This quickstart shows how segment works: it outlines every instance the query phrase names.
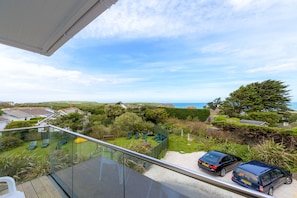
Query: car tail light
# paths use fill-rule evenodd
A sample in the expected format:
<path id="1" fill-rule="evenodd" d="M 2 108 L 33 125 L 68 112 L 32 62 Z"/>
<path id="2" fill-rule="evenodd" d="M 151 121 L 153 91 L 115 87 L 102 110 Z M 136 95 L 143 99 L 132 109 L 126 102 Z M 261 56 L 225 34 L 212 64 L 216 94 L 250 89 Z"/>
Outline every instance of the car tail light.
<path id="1" fill-rule="evenodd" d="M 212 169 L 217 169 L 217 166 L 213 165 L 210 165 L 209 168 Z"/>
<path id="2" fill-rule="evenodd" d="M 232 178 L 234 178 L 234 172 L 232 172 Z"/>
<path id="3" fill-rule="evenodd" d="M 198 162 L 199 163 L 203 162 L 199 159 Z"/>
<path id="4" fill-rule="evenodd" d="M 263 186 L 260 186 L 259 191 L 261 192 L 265 191 L 264 190 Z"/>

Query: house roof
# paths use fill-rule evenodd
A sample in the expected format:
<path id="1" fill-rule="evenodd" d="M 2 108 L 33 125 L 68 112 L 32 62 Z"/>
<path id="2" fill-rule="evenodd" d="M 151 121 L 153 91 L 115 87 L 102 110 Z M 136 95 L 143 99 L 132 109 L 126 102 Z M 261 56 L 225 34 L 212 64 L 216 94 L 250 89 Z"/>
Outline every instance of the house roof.
<path id="1" fill-rule="evenodd" d="M 251 124 L 262 126 L 267 126 L 269 123 L 263 121 L 249 120 L 248 120 L 243 119 L 239 121 L 242 123 Z"/>
<path id="2" fill-rule="evenodd" d="M 77 113 L 83 114 L 84 112 L 78 108 L 74 107 L 70 107 L 68 108 L 62 109 L 57 112 L 59 112 L 63 115 L 68 115 L 66 114 L 72 113 L 79 112 Z"/>
<path id="3" fill-rule="evenodd" d="M 0 122 L 9 122 L 9 120 L 0 116 Z"/>
<path id="4" fill-rule="evenodd" d="M 98 1 L 94 0 L 50 0 L 46 1 L 34 0 L 23 0 L 19 1 L 11 0 L 6 1 L 1 1 L 0 6 L 0 43 L 50 56 L 52 54 L 71 38 L 92 21 L 101 14 L 113 4 L 117 2 L 117 0 L 102 0 Z"/>
<path id="5" fill-rule="evenodd" d="M 10 116 L 17 118 L 35 117 L 42 116 L 49 116 L 54 113 L 46 108 L 37 107 L 33 107 L 27 108 L 27 107 L 25 108 L 10 108 L 2 109 L 3 113 Z"/>

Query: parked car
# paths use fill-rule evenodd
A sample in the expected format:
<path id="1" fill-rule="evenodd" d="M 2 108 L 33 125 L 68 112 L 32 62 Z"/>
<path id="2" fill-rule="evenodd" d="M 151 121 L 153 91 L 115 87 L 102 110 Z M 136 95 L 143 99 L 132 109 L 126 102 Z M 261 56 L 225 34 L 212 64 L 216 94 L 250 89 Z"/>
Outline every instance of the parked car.
<path id="1" fill-rule="evenodd" d="M 242 163 L 242 159 L 239 157 L 229 154 L 217 151 L 210 151 L 205 154 L 200 158 L 199 158 L 197 163 L 199 168 L 210 172 L 214 174 L 219 175 L 223 177 L 228 172 L 232 170 L 233 170 L 233 168 Z"/>
<path id="2" fill-rule="evenodd" d="M 282 168 L 264 163 L 259 161 L 254 160 L 240 165 L 235 168 L 232 175 L 232 181 L 240 185 L 254 190 L 272 195 L 275 189 L 283 184 L 292 184 L 292 173 Z"/>

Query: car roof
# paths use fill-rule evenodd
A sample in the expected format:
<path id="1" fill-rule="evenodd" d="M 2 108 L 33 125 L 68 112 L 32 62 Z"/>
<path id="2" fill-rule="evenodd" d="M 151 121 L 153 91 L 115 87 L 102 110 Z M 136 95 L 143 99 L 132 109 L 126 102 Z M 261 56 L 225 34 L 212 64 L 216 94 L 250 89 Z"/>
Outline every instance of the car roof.
<path id="1" fill-rule="evenodd" d="M 218 156 L 219 157 L 223 157 L 227 155 L 229 154 L 227 154 L 222 152 L 216 151 L 210 151 L 207 153 Z"/>
<path id="2" fill-rule="evenodd" d="M 266 172 L 275 168 L 274 166 L 255 160 L 251 160 L 253 161 L 250 161 L 246 163 L 240 165 L 237 167 L 252 173 L 256 175 L 260 175 Z"/>

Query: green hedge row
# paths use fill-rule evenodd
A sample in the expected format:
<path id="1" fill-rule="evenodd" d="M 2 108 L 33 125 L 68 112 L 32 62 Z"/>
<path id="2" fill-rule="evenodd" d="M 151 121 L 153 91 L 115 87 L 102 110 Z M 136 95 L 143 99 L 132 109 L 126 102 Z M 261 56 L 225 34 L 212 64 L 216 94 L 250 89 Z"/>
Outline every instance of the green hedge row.
<path id="1" fill-rule="evenodd" d="M 211 123 L 219 128 L 223 128 L 225 130 L 234 131 L 234 130 L 238 131 L 247 132 L 256 132 L 264 134 L 273 133 L 283 134 L 288 135 L 296 136 L 297 138 L 297 133 L 293 130 L 280 128 L 274 127 L 261 126 L 244 124 L 242 123 L 231 122 L 223 121 L 214 121 Z"/>
<path id="2" fill-rule="evenodd" d="M 191 109 L 173 108 L 165 108 L 167 113 L 168 113 L 169 117 L 173 118 L 177 118 L 183 120 L 189 119 L 193 119 L 197 118 L 202 122 L 206 121 L 207 119 L 210 115 L 210 110 L 208 109 Z"/>

